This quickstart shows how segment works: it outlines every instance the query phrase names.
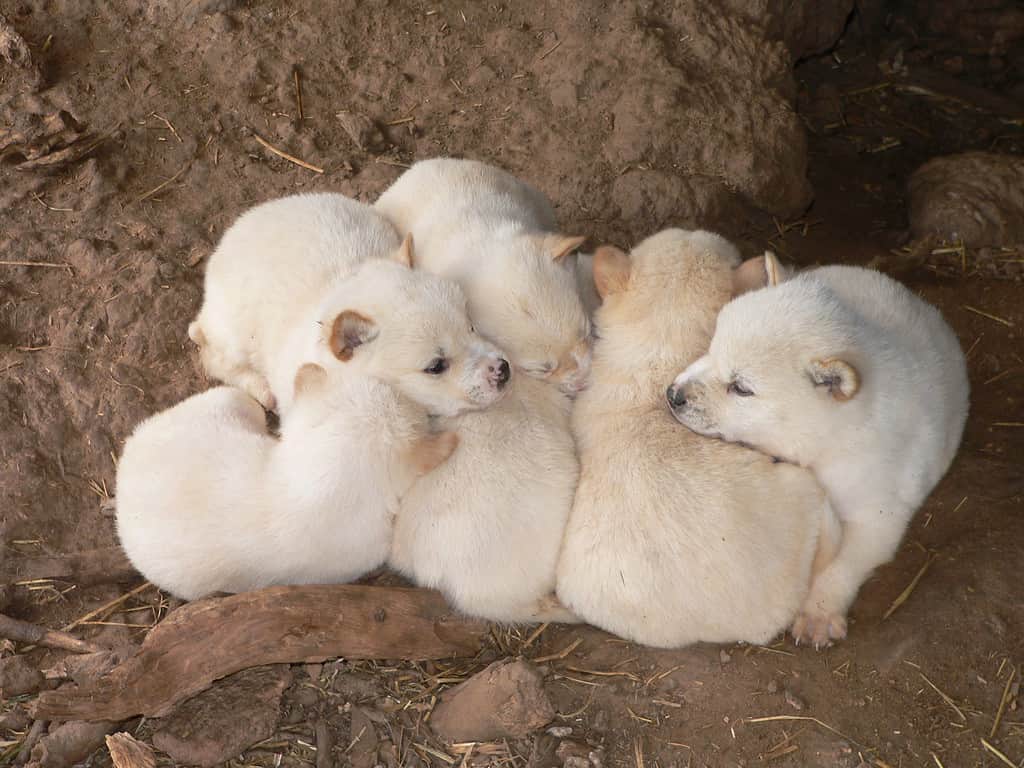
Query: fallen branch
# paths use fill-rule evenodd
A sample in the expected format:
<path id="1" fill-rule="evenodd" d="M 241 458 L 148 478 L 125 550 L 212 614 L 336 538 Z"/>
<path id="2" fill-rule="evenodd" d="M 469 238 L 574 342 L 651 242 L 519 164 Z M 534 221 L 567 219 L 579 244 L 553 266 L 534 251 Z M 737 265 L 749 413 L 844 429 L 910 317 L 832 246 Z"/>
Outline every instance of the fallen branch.
<path id="1" fill-rule="evenodd" d="M 91 643 L 80 640 L 64 632 L 53 630 L 0 614 L 0 637 L 6 638 L 12 641 L 71 651 L 77 653 L 95 653 L 105 649 Z"/>
<path id="2" fill-rule="evenodd" d="M 214 680 L 253 666 L 280 663 L 314 663 L 333 658 L 426 660 L 476 654 L 488 629 L 488 624 L 454 615 L 439 593 L 429 590 L 349 585 L 279 587 L 194 602 L 177 609 L 151 631 L 136 654 L 90 686 L 82 688 L 66 687 L 41 694 L 34 707 L 35 718 L 120 721 L 139 714 L 154 717 L 166 715 L 175 705 L 208 688 Z"/>
<path id="3" fill-rule="evenodd" d="M 120 547 L 117 546 L 58 556 L 7 557 L 0 572 L 0 584 L 16 584 L 23 582 L 51 579 L 72 582 L 84 586 L 133 580 L 138 578 L 138 574 Z"/>

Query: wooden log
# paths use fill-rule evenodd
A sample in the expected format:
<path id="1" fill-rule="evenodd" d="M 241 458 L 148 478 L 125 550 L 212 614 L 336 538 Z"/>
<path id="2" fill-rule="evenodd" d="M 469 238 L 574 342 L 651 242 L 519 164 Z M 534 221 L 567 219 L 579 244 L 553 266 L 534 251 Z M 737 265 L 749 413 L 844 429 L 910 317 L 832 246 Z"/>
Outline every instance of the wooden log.
<path id="1" fill-rule="evenodd" d="M 331 658 L 428 660 L 476 654 L 489 628 L 487 623 L 455 615 L 439 593 L 431 590 L 353 585 L 279 586 L 225 597 L 200 600 L 178 608 L 151 631 L 136 654 L 84 689 L 68 686 L 41 694 L 34 705 L 34 717 L 55 720 L 122 720 L 138 715 L 157 717 L 168 714 L 174 706 L 204 690 L 221 677 L 254 666 L 279 663 L 320 662 Z"/>
<path id="2" fill-rule="evenodd" d="M 0 584 L 15 584 L 26 581 L 48 579 L 73 582 L 83 586 L 112 583 L 138 579 L 138 574 L 120 547 L 116 546 L 56 556 L 7 557 L 0 568 Z"/>

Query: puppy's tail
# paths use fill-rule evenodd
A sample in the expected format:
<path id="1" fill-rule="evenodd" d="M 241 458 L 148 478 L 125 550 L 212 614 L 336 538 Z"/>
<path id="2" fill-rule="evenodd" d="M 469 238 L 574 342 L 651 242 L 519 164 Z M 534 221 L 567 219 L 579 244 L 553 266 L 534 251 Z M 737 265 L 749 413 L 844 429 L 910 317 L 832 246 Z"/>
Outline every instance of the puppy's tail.
<path id="1" fill-rule="evenodd" d="M 537 609 L 531 618 L 538 623 L 557 623 L 576 624 L 583 623 L 581 619 L 562 604 L 556 595 L 552 593 L 542 598 L 538 602 Z"/>

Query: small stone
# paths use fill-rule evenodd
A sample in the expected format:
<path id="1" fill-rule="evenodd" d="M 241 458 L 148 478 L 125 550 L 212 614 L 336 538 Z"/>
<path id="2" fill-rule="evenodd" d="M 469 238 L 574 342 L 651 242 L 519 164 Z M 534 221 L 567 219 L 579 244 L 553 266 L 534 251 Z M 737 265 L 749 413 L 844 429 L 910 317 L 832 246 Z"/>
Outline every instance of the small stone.
<path id="1" fill-rule="evenodd" d="M 387 147 L 388 143 L 384 135 L 375 122 L 365 115 L 359 113 L 347 111 L 341 111 L 336 115 L 344 131 L 360 149 L 372 152 L 378 153 Z"/>
<path id="2" fill-rule="evenodd" d="M 173 714 L 162 720 L 153 736 L 153 744 L 179 764 L 213 766 L 235 757 L 253 744 L 271 736 L 278 723 L 281 695 L 291 681 L 290 669 L 283 665 L 252 668 L 226 677 L 207 690 L 180 705 Z"/>
<path id="3" fill-rule="evenodd" d="M 806 706 L 803 700 L 791 691 L 787 689 L 784 693 L 784 698 L 787 704 L 798 711 L 802 711 Z"/>
<path id="4" fill-rule="evenodd" d="M 558 746 L 555 752 L 557 758 L 562 761 L 563 765 L 569 765 L 570 759 L 582 760 L 585 764 L 589 762 L 589 755 L 592 750 L 587 744 L 581 742 L 569 740 L 563 740 Z"/>
<path id="5" fill-rule="evenodd" d="M 779 685 L 777 681 L 773 679 L 768 684 L 766 689 L 769 694 L 774 694 L 778 693 L 779 689 Z"/>
<path id="6" fill-rule="evenodd" d="M 547 729 L 548 734 L 557 738 L 565 738 L 572 735 L 573 728 L 569 726 L 554 726 Z"/>
<path id="7" fill-rule="evenodd" d="M 0 660 L 0 698 L 9 698 L 38 691 L 44 683 L 44 676 L 39 670 L 30 664 L 24 655 L 16 655 Z"/>
<path id="8" fill-rule="evenodd" d="M 722 649 L 719 655 L 720 661 L 723 665 L 731 663 L 732 658 L 730 654 L 726 650 Z"/>
<path id="9" fill-rule="evenodd" d="M 571 755 L 564 760 L 563 764 L 564 768 L 590 768 L 590 764 L 588 758 L 575 755 Z"/>
<path id="10" fill-rule="evenodd" d="M 445 692 L 432 714 L 430 725 L 441 738 L 451 742 L 492 741 L 504 738 L 521 738 L 538 728 L 545 726 L 554 718 L 555 710 L 543 687 L 541 676 L 533 666 L 522 659 L 512 660 L 504 659 L 494 663 L 465 682 Z"/>
<path id="11" fill-rule="evenodd" d="M 604 751 L 600 749 L 596 750 L 592 750 L 588 755 L 589 762 L 593 768 L 603 768 L 604 764 Z"/>

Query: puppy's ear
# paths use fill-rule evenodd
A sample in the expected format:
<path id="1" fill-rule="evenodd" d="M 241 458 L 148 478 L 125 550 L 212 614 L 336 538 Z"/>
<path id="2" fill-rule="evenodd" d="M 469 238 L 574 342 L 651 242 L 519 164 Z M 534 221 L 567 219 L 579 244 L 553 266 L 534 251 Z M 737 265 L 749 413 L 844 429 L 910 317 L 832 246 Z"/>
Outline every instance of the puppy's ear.
<path id="1" fill-rule="evenodd" d="M 586 241 L 586 237 L 578 236 L 569 236 L 558 234 L 544 236 L 544 246 L 551 256 L 553 261 L 560 262 L 577 249 Z"/>
<path id="2" fill-rule="evenodd" d="M 313 363 L 306 363 L 301 366 L 297 372 L 294 381 L 294 393 L 296 400 L 306 394 L 316 392 L 323 388 L 327 380 L 327 373 L 325 369 L 318 365 Z"/>
<path id="3" fill-rule="evenodd" d="M 836 401 L 845 402 L 855 396 L 860 387 L 860 378 L 858 372 L 851 364 L 836 358 L 811 361 L 809 372 L 810 378 L 816 386 L 827 387 L 829 392 Z"/>
<path id="4" fill-rule="evenodd" d="M 398 250 L 394 252 L 392 258 L 399 263 L 411 269 L 415 267 L 415 254 L 412 233 L 407 233 Z"/>
<path id="5" fill-rule="evenodd" d="M 765 271 L 767 276 L 767 286 L 775 286 L 789 278 L 788 270 L 784 267 L 775 254 L 771 251 L 766 250 L 764 254 Z"/>
<path id="6" fill-rule="evenodd" d="M 356 348 L 373 340 L 377 336 L 379 331 L 376 325 L 372 320 L 357 312 L 350 310 L 346 310 L 338 315 L 333 323 L 329 343 L 332 352 L 340 361 L 349 361 L 352 357 Z"/>
<path id="7" fill-rule="evenodd" d="M 615 246 L 605 245 L 600 247 L 594 252 L 593 263 L 593 276 L 595 287 L 600 297 L 604 299 L 611 294 L 623 291 L 628 285 L 631 273 L 631 263 L 629 255 Z"/>
<path id="8" fill-rule="evenodd" d="M 787 278 L 786 270 L 772 251 L 766 251 L 763 255 L 749 259 L 733 270 L 733 297 L 738 296 L 744 293 L 764 287 L 777 285 Z"/>

